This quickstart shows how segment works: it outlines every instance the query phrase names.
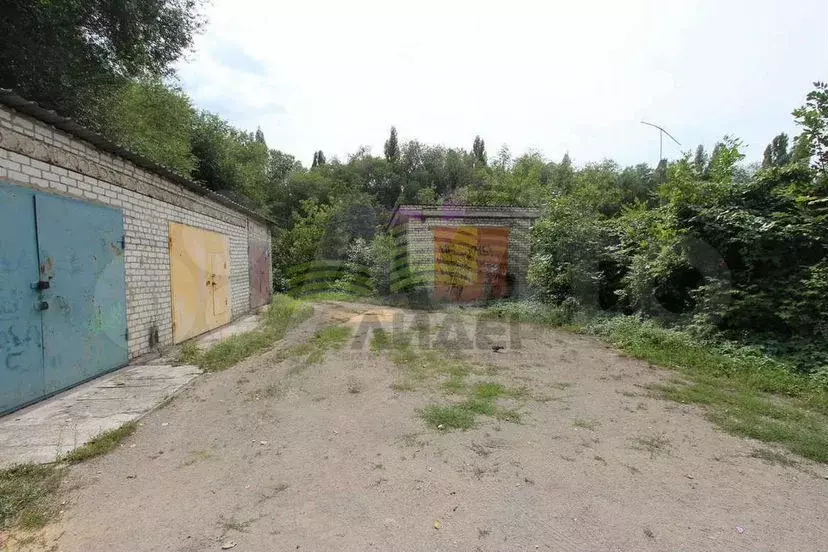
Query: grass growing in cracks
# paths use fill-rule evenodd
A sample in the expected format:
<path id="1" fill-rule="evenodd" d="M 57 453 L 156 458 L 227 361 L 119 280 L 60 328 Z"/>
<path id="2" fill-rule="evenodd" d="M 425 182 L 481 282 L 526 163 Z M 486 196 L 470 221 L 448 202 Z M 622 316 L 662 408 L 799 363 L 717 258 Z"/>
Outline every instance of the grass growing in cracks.
<path id="1" fill-rule="evenodd" d="M 207 351 L 201 351 L 194 342 L 188 342 L 182 348 L 179 362 L 196 365 L 208 372 L 212 372 L 224 370 L 251 356 L 272 346 L 274 342 L 283 338 L 287 331 L 310 317 L 314 310 L 309 303 L 291 298 L 285 295 L 275 295 L 268 309 L 263 313 L 262 328 L 236 335 L 220 342 Z"/>

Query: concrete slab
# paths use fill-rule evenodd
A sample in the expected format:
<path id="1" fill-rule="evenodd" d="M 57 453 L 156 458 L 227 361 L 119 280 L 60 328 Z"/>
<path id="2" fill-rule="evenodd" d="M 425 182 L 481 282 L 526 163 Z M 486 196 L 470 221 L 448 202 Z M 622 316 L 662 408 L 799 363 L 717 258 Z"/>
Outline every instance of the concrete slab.
<path id="1" fill-rule="evenodd" d="M 84 444 L 102 432 L 118 428 L 125 423 L 138 419 L 162 402 L 165 398 L 174 394 L 202 372 L 195 366 L 174 366 L 167 364 L 130 366 L 97 379 L 0 419 L 0 469 L 25 462 L 42 463 L 53 462 L 60 456 Z"/>
<path id="2" fill-rule="evenodd" d="M 0 469 L 19 463 L 47 463 L 55 461 L 58 457 L 84 444 L 102 432 L 118 428 L 125 423 L 138 419 L 175 393 L 202 372 L 195 366 L 172 366 L 169 358 L 161 357 L 140 365 L 130 366 L 99 378 L 9 415 L 0 418 Z M 257 329 L 260 323 L 259 314 L 249 314 L 226 326 L 198 338 L 196 342 L 202 350 L 207 350 L 228 337 Z"/>

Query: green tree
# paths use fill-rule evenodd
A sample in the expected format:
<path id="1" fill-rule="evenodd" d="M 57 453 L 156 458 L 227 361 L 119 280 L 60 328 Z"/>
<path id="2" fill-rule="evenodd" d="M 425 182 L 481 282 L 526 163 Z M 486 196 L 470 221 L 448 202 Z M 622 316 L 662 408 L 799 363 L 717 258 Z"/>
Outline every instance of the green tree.
<path id="1" fill-rule="evenodd" d="M 809 92 L 806 98 L 806 104 L 792 112 L 798 124 L 803 127 L 802 138 L 807 145 L 809 154 L 813 162 L 813 167 L 819 171 L 824 178 L 828 173 L 828 83 L 820 82 L 815 82 L 813 91 Z"/>
<path id="2" fill-rule="evenodd" d="M 399 160 L 400 150 L 399 151 L 397 132 L 396 128 L 393 125 L 390 130 L 390 134 L 384 145 L 384 149 L 385 159 L 390 163 L 394 164 Z"/>
<path id="3" fill-rule="evenodd" d="M 695 154 L 693 164 L 697 174 L 699 175 L 703 175 L 709 162 L 709 157 L 705 151 L 704 146 L 700 144 L 697 148 Z"/>
<path id="4" fill-rule="evenodd" d="M 169 75 L 173 64 L 190 45 L 202 22 L 199 14 L 201 0 L 134 0 L 122 2 L 107 0 L 5 0 L 0 9 L 0 87 L 11 88 L 28 99 L 34 100 L 93 127 L 99 128 L 102 104 L 130 78 Z"/>
<path id="5" fill-rule="evenodd" d="M 314 151 L 313 161 L 312 162 L 311 168 L 315 168 L 326 164 L 326 160 L 324 154 L 322 150 Z"/>
<path id="6" fill-rule="evenodd" d="M 784 166 L 791 162 L 792 153 L 788 151 L 788 137 L 786 133 L 781 133 L 773 138 L 772 142 L 765 148 L 763 157 L 762 168 L 777 167 Z"/>
<path id="7" fill-rule="evenodd" d="M 101 124 L 103 133 L 120 145 L 143 155 L 155 162 L 170 168 L 188 177 L 196 166 L 196 159 L 192 152 L 192 138 L 196 115 L 188 97 L 179 89 L 168 86 L 158 80 L 131 81 L 106 101 Z"/>
<path id="8" fill-rule="evenodd" d="M 301 164 L 294 156 L 271 148 L 268 171 L 268 179 L 272 186 L 281 185 L 285 185 L 290 176 L 295 173 L 303 171 Z"/>
<path id="9" fill-rule="evenodd" d="M 254 134 L 235 129 L 217 115 L 205 111 L 198 114 L 193 128 L 192 143 L 192 151 L 196 159 L 196 165 L 193 176 L 211 188 L 236 197 L 240 202 L 247 203 L 243 196 L 247 196 L 255 201 L 256 205 L 252 207 L 264 210 L 266 205 L 268 174 L 270 156 L 266 145 L 256 141 Z"/>
<path id="10" fill-rule="evenodd" d="M 472 153 L 474 160 L 474 166 L 485 166 L 487 161 L 486 156 L 485 145 L 485 141 L 477 134 L 474 139 L 472 149 Z"/>
<path id="11" fill-rule="evenodd" d="M 266 142 L 264 134 L 261 128 L 262 127 L 257 127 L 257 129 L 255 133 L 255 141 L 258 143 L 267 145 L 266 144 Z"/>
<path id="12" fill-rule="evenodd" d="M 196 158 L 196 166 L 193 172 L 194 178 L 205 183 L 210 188 L 216 190 L 238 189 L 241 185 L 239 172 L 232 162 L 231 144 L 229 138 L 232 129 L 229 124 L 213 113 L 202 111 L 197 117 L 194 125 L 192 139 L 192 151 Z"/>

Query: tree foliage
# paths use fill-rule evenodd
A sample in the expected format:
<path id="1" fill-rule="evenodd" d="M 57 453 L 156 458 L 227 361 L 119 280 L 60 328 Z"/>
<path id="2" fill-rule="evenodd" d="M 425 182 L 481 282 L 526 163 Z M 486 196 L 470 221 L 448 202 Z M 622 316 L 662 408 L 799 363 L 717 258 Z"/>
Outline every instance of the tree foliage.
<path id="1" fill-rule="evenodd" d="M 385 159 L 390 163 L 395 163 L 398 161 L 400 152 L 399 151 L 397 132 L 396 128 L 393 125 L 390 130 L 390 134 L 388 139 L 385 143 L 384 148 Z"/>
<path id="2" fill-rule="evenodd" d="M 828 297 L 825 293 L 828 258 L 828 182 L 820 154 L 825 151 L 828 115 L 825 87 L 818 83 L 804 107 L 793 112 L 802 130 L 790 149 L 787 135 L 781 134 L 769 143 L 762 168 L 753 174 L 741 167 L 741 142 L 726 136 L 708 155 L 702 147 L 663 168 L 663 175 L 644 166 L 619 170 L 610 164 L 589 165 L 575 172 L 571 187 L 548 202 L 543 219 L 536 225 L 530 278 L 541 296 L 554 303 L 576 302 L 583 307 L 631 313 L 638 312 L 673 323 L 687 325 L 706 335 L 720 333 L 732 338 L 761 342 L 803 357 L 802 351 L 828 338 Z M 816 370 L 821 362 L 806 354 L 803 367 Z"/>
<path id="3" fill-rule="evenodd" d="M 485 142 L 478 134 L 474 139 L 472 149 L 472 154 L 474 158 L 475 166 L 479 165 L 482 166 L 486 165 L 486 159 Z"/>
<path id="4" fill-rule="evenodd" d="M 13 89 L 28 99 L 36 101 L 92 126 L 98 126 L 104 100 L 125 84 L 128 79 L 138 77 L 162 77 L 170 74 L 172 65 L 190 45 L 202 22 L 199 16 L 200 0 L 133 0 L 120 2 L 104 0 L 4 0 L 0 25 L 0 86 Z"/>
<path id="5" fill-rule="evenodd" d="M 382 231 L 394 206 L 405 203 L 539 206 L 544 214 L 535 226 L 529 277 L 538 298 L 567 307 L 640 314 L 687 326 L 704 335 L 721 335 L 801 351 L 805 369 L 828 368 L 828 358 L 815 344 L 828 343 L 828 83 L 817 83 L 793 115 L 802 132 L 797 136 L 776 135 L 766 147 L 761 166 L 744 166 L 741 141 L 726 136 L 709 151 L 702 146 L 674 161 L 623 167 L 609 160 L 575 167 L 568 153 L 557 163 L 531 151 L 515 157 L 506 145 L 491 157 L 481 136 L 475 136 L 470 150 L 400 140 L 392 126 L 381 157 L 362 146 L 344 162 L 316 150 L 309 170 L 289 154 L 269 148 L 261 127 L 252 132 L 236 128 L 216 114 L 196 109 L 170 78 L 172 65 L 190 45 L 200 26 L 200 0 L 5 0 L 0 21 L 0 84 L 90 125 L 117 142 L 232 197 L 275 220 L 273 256 L 276 286 L 288 286 L 295 268 L 322 260 L 338 263 L 337 281 L 351 286 L 368 282 L 373 290 L 387 293 L 396 244 Z"/>
<path id="6" fill-rule="evenodd" d="M 196 157 L 193 152 L 193 131 L 197 117 L 188 97 L 178 89 L 169 87 L 157 80 L 128 82 L 106 101 L 101 120 L 103 131 L 110 139 L 127 148 L 140 153 L 158 163 L 173 169 L 188 177 L 196 167 Z"/>

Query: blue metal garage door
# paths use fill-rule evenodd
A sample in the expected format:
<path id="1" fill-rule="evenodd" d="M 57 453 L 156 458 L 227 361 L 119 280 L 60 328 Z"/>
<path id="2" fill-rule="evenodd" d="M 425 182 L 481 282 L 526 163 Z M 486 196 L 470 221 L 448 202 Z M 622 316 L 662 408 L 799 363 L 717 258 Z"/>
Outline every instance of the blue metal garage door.
<path id="1" fill-rule="evenodd" d="M 38 280 L 38 267 L 34 204 L 34 193 L 26 189 L 0 185 L 0 412 L 8 410 L 44 395 L 44 383 L 41 321 L 38 292 L 30 286 Z"/>
<path id="2" fill-rule="evenodd" d="M 0 185 L 3 195 L 0 204 L 0 220 L 2 256 L 0 288 L 0 300 L 15 308 L 7 308 L 1 318 L 7 337 L 0 341 L 0 412 L 11 410 L 126 364 L 128 358 L 126 329 L 125 265 L 123 257 L 123 219 L 120 211 L 75 200 L 32 192 L 16 187 Z"/>

